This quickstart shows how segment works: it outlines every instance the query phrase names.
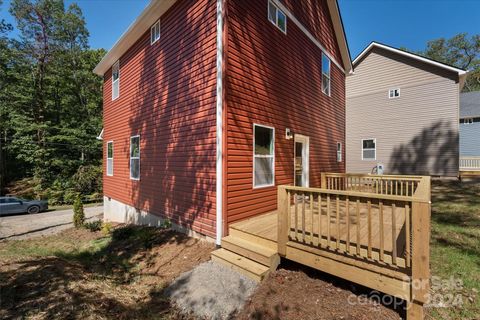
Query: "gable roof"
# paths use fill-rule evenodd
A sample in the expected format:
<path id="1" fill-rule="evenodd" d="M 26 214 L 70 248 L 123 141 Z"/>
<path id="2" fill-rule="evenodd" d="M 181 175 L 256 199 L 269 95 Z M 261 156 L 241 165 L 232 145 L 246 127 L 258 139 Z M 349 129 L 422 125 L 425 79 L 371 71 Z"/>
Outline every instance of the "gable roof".
<path id="1" fill-rule="evenodd" d="M 471 92 L 461 93 L 460 96 L 460 118 L 473 117 L 480 117 L 480 91 L 474 91 L 476 92 Z"/>
<path id="2" fill-rule="evenodd" d="M 342 18 L 341 15 L 337 0 L 327 0 L 327 2 L 335 33 L 337 41 L 340 51 L 346 74 L 349 74 L 353 73 L 354 69 L 347 40 Z"/>
<path id="3" fill-rule="evenodd" d="M 142 12 L 121 36 L 113 46 L 102 59 L 94 69 L 93 72 L 102 77 L 106 71 L 139 39 L 159 18 L 162 15 L 177 1 L 175 0 L 151 0 L 151 1 Z"/>
<path id="4" fill-rule="evenodd" d="M 442 68 L 446 70 L 451 71 L 457 73 L 459 77 L 460 89 L 463 88 L 468 72 L 462 69 L 443 63 L 434 60 L 415 54 L 405 51 L 383 44 L 373 41 L 355 58 L 353 62 L 353 66 L 357 65 L 361 62 L 362 58 L 366 56 L 373 48 L 380 48 L 396 54 L 410 58 L 424 63 Z"/>
<path id="5" fill-rule="evenodd" d="M 103 76 L 108 69 L 142 36 L 158 19 L 164 13 L 177 1 L 175 0 L 152 0 L 143 11 L 129 27 L 107 53 L 92 71 L 98 75 Z M 353 67 L 340 12 L 338 5 L 337 0 L 327 0 L 329 10 L 332 20 L 337 40 L 340 50 L 346 74 L 353 72 Z"/>

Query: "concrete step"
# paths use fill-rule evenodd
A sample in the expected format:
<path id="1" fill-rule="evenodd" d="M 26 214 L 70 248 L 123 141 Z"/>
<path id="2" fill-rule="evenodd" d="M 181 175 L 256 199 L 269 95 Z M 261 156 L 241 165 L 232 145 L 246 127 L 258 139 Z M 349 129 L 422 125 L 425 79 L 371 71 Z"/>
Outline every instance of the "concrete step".
<path id="1" fill-rule="evenodd" d="M 232 235 L 222 238 L 222 248 L 226 249 L 242 256 L 250 259 L 264 265 L 268 267 L 273 271 L 277 268 L 280 262 L 280 258 L 277 251 L 245 239 Z"/>
<path id="2" fill-rule="evenodd" d="M 270 268 L 266 266 L 242 256 L 230 251 L 223 248 L 221 248 L 212 252 L 211 255 L 212 260 L 231 268 L 236 271 L 254 280 L 259 282 L 265 278 L 268 274 L 270 272 Z"/>

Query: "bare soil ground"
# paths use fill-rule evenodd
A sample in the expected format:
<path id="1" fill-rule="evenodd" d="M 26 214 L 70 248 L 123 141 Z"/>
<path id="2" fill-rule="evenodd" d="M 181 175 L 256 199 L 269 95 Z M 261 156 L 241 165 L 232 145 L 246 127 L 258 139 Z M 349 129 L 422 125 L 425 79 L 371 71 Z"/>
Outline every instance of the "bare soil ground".
<path id="1" fill-rule="evenodd" d="M 71 229 L 54 236 L 28 240 L 0 242 L 0 319 L 187 319 L 191 317 L 180 315 L 177 311 L 162 294 L 164 287 L 180 274 L 209 259 L 213 245 L 174 232 L 151 228 L 137 228 L 127 227 L 116 229 L 111 236 L 103 236 L 100 232 L 92 233 L 84 229 L 79 230 Z"/>
<path id="2" fill-rule="evenodd" d="M 286 320 L 290 319 L 341 320 L 379 320 L 397 320 L 402 317 L 399 313 L 383 305 L 376 302 L 373 296 L 364 296 L 372 293 L 363 287 L 355 286 L 350 283 L 294 263 L 285 263 L 275 272 L 262 282 L 257 290 L 249 299 L 243 311 L 239 314 L 238 319 L 272 320 L 277 319 Z"/>

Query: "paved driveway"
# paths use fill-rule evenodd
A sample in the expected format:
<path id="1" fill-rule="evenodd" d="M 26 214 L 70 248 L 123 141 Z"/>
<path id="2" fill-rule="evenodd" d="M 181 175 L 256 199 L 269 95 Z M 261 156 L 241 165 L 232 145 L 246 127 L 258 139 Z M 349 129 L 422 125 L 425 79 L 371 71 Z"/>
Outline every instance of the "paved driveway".
<path id="1" fill-rule="evenodd" d="M 44 235 L 50 235 L 73 226 L 73 209 L 68 209 L 66 210 L 52 211 L 35 214 L 25 214 L 0 217 L 0 240 L 5 239 L 24 239 Z M 103 206 L 99 206 L 95 207 L 88 207 L 84 208 L 85 213 L 87 220 L 91 220 L 103 217 Z"/>

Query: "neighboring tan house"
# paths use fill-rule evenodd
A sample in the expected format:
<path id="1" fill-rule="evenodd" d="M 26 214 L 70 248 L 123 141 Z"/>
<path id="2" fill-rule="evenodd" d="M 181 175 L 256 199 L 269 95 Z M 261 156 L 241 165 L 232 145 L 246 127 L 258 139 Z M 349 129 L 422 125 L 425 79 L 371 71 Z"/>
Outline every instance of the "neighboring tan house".
<path id="1" fill-rule="evenodd" d="M 447 176 L 459 176 L 459 94 L 464 84 L 467 72 L 463 70 L 410 53 L 378 43 L 373 42 L 353 61 L 355 73 L 347 78 L 346 167 L 348 173 L 369 173 L 376 172 L 377 164 L 383 164 L 385 174 L 393 174 Z"/>
<path id="2" fill-rule="evenodd" d="M 480 90 L 475 92 L 460 93 L 460 156 L 473 156 L 480 157 Z"/>
<path id="3" fill-rule="evenodd" d="M 104 211 L 106 220 L 159 225 L 166 217 L 177 226 L 220 241 L 230 223 L 275 210 L 277 206 L 277 185 L 288 184 L 307 186 L 320 186 L 321 172 L 345 172 L 344 158 L 345 124 L 345 76 L 353 71 L 337 2 L 333 0 L 320 1 L 272 0 L 159 0 L 152 1 L 93 71 L 104 78 Z"/>

